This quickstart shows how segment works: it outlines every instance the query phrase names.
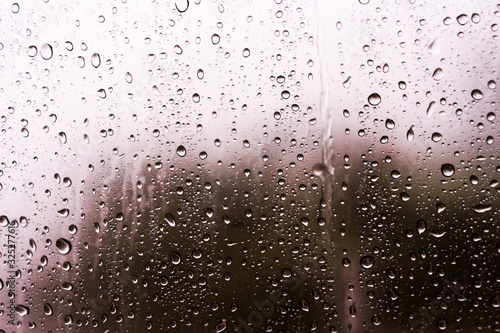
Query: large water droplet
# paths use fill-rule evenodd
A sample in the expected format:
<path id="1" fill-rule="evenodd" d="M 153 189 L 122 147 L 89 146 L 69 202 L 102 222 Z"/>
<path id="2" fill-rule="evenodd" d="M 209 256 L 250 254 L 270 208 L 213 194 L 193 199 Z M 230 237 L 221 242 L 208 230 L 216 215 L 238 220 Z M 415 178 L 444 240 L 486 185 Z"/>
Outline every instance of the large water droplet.
<path id="1" fill-rule="evenodd" d="M 99 67 L 101 63 L 101 59 L 99 54 L 97 53 L 93 53 L 93 55 L 91 57 L 91 62 L 94 67 L 97 68 Z"/>
<path id="2" fill-rule="evenodd" d="M 373 257 L 369 256 L 365 256 L 360 259 L 360 264 L 363 268 L 368 269 L 372 267 L 375 261 Z"/>
<path id="3" fill-rule="evenodd" d="M 483 97 L 483 93 L 478 89 L 474 89 L 471 93 L 472 98 L 476 100 L 481 100 Z"/>
<path id="4" fill-rule="evenodd" d="M 174 217 L 171 213 L 166 213 L 164 217 L 168 224 L 172 227 L 176 226 L 176 221 Z"/>
<path id="5" fill-rule="evenodd" d="M 15 311 L 21 316 L 25 316 L 29 314 L 30 312 L 29 308 L 23 305 L 18 305 L 15 307 Z"/>
<path id="6" fill-rule="evenodd" d="M 478 213 L 484 213 L 491 210 L 492 208 L 492 206 L 490 205 L 477 205 L 473 207 L 473 210 Z"/>
<path id="7" fill-rule="evenodd" d="M 377 106 L 381 102 L 381 98 L 379 94 L 377 93 L 371 93 L 373 94 L 369 95 L 368 100 L 369 104 L 373 106 Z"/>
<path id="8" fill-rule="evenodd" d="M 53 314 L 53 310 L 50 304 L 49 303 L 45 303 L 43 307 L 44 313 L 49 316 Z"/>
<path id="9" fill-rule="evenodd" d="M 441 171 L 443 175 L 447 177 L 450 177 L 455 173 L 455 169 L 453 165 L 448 163 L 446 163 L 441 166 Z"/>
<path id="10" fill-rule="evenodd" d="M 40 51 L 41 56 L 44 60 L 48 60 L 52 58 L 53 54 L 53 51 L 52 46 L 46 43 L 42 45 Z"/>
<path id="11" fill-rule="evenodd" d="M 217 333 L 224 331 L 227 327 L 226 321 L 224 318 L 221 322 L 216 325 L 215 329 Z"/>
<path id="12" fill-rule="evenodd" d="M 183 145 L 179 145 L 176 151 L 176 152 L 178 156 L 183 157 L 186 155 L 186 150 L 184 146 Z"/>
<path id="13" fill-rule="evenodd" d="M 182 259 L 181 255 L 177 252 L 173 251 L 170 256 L 170 261 L 171 259 L 172 264 L 177 265 L 181 263 Z"/>
<path id="14" fill-rule="evenodd" d="M 60 238 L 56 240 L 56 247 L 59 251 L 61 254 L 65 255 L 69 253 L 70 252 L 72 247 L 70 242 L 67 240 L 63 238 Z"/>

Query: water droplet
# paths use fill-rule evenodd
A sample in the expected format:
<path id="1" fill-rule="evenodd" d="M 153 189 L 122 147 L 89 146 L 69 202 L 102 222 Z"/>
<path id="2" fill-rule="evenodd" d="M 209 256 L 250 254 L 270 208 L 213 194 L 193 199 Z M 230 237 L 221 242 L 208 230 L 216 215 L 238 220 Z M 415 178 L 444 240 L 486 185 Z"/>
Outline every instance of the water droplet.
<path id="1" fill-rule="evenodd" d="M 437 202 L 439 203 L 436 203 L 436 208 L 438 213 L 442 213 L 446 208 L 445 204 L 441 202 Z"/>
<path id="2" fill-rule="evenodd" d="M 438 320 L 437 324 L 437 328 L 440 330 L 445 330 L 447 328 L 448 322 L 445 318 L 442 318 Z"/>
<path id="3" fill-rule="evenodd" d="M 59 215 L 63 217 L 67 217 L 69 214 L 69 210 L 67 209 L 62 209 L 58 211 Z"/>
<path id="4" fill-rule="evenodd" d="M 44 313 L 49 316 L 53 314 L 53 310 L 50 304 L 49 303 L 45 303 L 43 307 Z"/>
<path id="5" fill-rule="evenodd" d="M 496 308 L 500 307 L 500 297 L 499 295 L 495 295 L 497 296 L 492 297 L 490 302 L 493 307 Z"/>
<path id="6" fill-rule="evenodd" d="M 27 307 L 23 305 L 18 305 L 15 307 L 15 311 L 21 316 L 25 316 L 29 314 L 30 313 L 30 309 Z"/>
<path id="7" fill-rule="evenodd" d="M 442 135 L 440 133 L 436 132 L 434 132 L 431 137 L 431 138 L 433 142 L 437 142 L 441 141 L 442 137 Z"/>
<path id="8" fill-rule="evenodd" d="M 360 259 L 360 264 L 363 268 L 367 269 L 371 268 L 374 264 L 375 261 L 373 257 L 369 256 L 365 256 Z"/>
<path id="9" fill-rule="evenodd" d="M 34 45 L 28 47 L 28 56 L 33 57 L 35 57 L 37 55 L 38 51 L 36 47 L 36 46 L 32 46 Z"/>
<path id="10" fill-rule="evenodd" d="M 493 122 L 495 120 L 496 116 L 494 112 L 489 112 L 487 115 L 487 120 Z"/>
<path id="11" fill-rule="evenodd" d="M 444 74 L 444 72 L 441 68 L 437 68 L 433 73 L 432 76 L 434 80 L 438 81 L 442 79 Z"/>
<path id="12" fill-rule="evenodd" d="M 220 36 L 217 34 L 213 34 L 211 37 L 212 44 L 217 45 L 220 41 Z"/>
<path id="13" fill-rule="evenodd" d="M 62 144 L 65 144 L 67 141 L 67 137 L 65 133 L 63 132 L 59 132 L 59 139 Z"/>
<path id="14" fill-rule="evenodd" d="M 481 204 L 473 207 L 473 210 L 478 213 L 484 213 L 489 211 L 493 208 L 492 207 L 491 205 L 481 205 Z"/>
<path id="15" fill-rule="evenodd" d="M 169 285 L 168 284 L 169 281 L 167 277 L 163 276 L 161 277 L 160 278 L 160 284 L 163 286 Z"/>
<path id="16" fill-rule="evenodd" d="M 483 97 L 483 93 L 478 89 L 474 89 L 471 93 L 472 98 L 475 100 L 481 100 Z"/>
<path id="17" fill-rule="evenodd" d="M 376 106 L 381 103 L 381 98 L 379 94 L 377 93 L 371 93 L 373 94 L 369 95 L 368 100 L 369 104 L 371 104 L 372 106 Z"/>
<path id="18" fill-rule="evenodd" d="M 44 60 L 48 60 L 52 58 L 53 54 L 53 51 L 52 46 L 46 43 L 44 43 L 41 47 L 40 52 L 41 56 Z"/>
<path id="19" fill-rule="evenodd" d="M 436 238 L 440 238 L 446 234 L 446 232 L 440 229 L 434 229 L 431 231 L 429 231 L 429 234 Z"/>
<path id="20" fill-rule="evenodd" d="M 18 3 L 13 3 L 11 7 L 11 9 L 12 13 L 16 14 L 19 13 L 20 8 Z"/>
<path id="21" fill-rule="evenodd" d="M 129 72 L 127 72 L 125 76 L 126 82 L 130 84 L 131 83 L 133 82 L 133 78 L 131 73 Z"/>
<path id="22" fill-rule="evenodd" d="M 183 157 L 186 155 L 186 150 L 184 146 L 183 145 L 179 145 L 176 151 L 176 152 L 178 156 Z"/>
<path id="23" fill-rule="evenodd" d="M 21 131 L 21 135 L 24 137 L 29 137 L 29 132 L 27 128 L 22 128 Z"/>
<path id="24" fill-rule="evenodd" d="M 385 123 L 386 128 L 389 129 L 394 129 L 395 127 L 395 122 L 391 119 L 387 119 Z"/>
<path id="25" fill-rule="evenodd" d="M 182 260 L 181 256 L 177 251 L 176 253 L 175 251 L 170 254 L 170 260 L 172 263 L 172 264 L 176 265 L 180 264 Z"/>
<path id="26" fill-rule="evenodd" d="M 56 244 L 55 244 L 60 253 L 64 255 L 68 254 L 71 250 L 72 247 L 70 242 L 67 240 L 63 238 L 60 238 L 56 240 Z"/>
<path id="27" fill-rule="evenodd" d="M 243 56 L 246 58 L 250 56 L 250 50 L 247 48 L 246 47 L 243 51 Z"/>
<path id="28" fill-rule="evenodd" d="M 439 54 L 441 50 L 440 43 L 441 45 L 440 40 L 438 36 L 428 47 L 428 51 L 433 55 Z"/>
<path id="29" fill-rule="evenodd" d="M 381 318 L 379 317 L 380 316 L 374 315 L 371 320 L 372 324 L 376 326 L 377 326 L 381 324 Z"/>
<path id="30" fill-rule="evenodd" d="M 198 103 L 200 102 L 200 95 L 198 93 L 194 93 L 196 94 L 193 94 L 192 98 L 193 102 Z"/>
<path id="31" fill-rule="evenodd" d="M 422 220 L 418 220 L 420 221 L 417 221 L 417 230 L 419 234 L 421 234 L 426 231 L 427 226 L 426 221 Z"/>
<path id="32" fill-rule="evenodd" d="M 174 217 L 171 213 L 166 213 L 164 217 L 165 221 L 170 225 L 168 226 L 175 227 L 176 225 L 176 221 Z"/>
<path id="33" fill-rule="evenodd" d="M 455 172 L 455 169 L 453 165 L 451 164 L 446 163 L 441 166 L 441 171 L 443 175 L 447 177 L 451 177 Z"/>
<path id="34" fill-rule="evenodd" d="M 481 18 L 479 14 L 477 13 L 473 13 L 471 17 L 471 21 L 476 24 L 480 22 Z"/>
<path id="35" fill-rule="evenodd" d="M 65 45 L 66 50 L 71 51 L 73 50 L 73 46 L 72 42 L 68 41 L 67 42 L 66 40 Z"/>
<path id="36" fill-rule="evenodd" d="M 91 64 L 96 68 L 98 68 L 99 67 L 101 63 L 101 59 L 99 54 L 97 53 L 93 53 L 91 57 Z"/>
<path id="37" fill-rule="evenodd" d="M 204 71 L 202 69 L 198 69 L 197 74 L 198 79 L 200 79 L 200 80 L 204 78 Z"/>
<path id="38" fill-rule="evenodd" d="M 180 13 L 183 13 L 187 11 L 190 5 L 189 0 L 179 0 L 181 4 L 180 7 L 178 5 L 176 1 L 175 6 L 176 10 Z"/>
<path id="39" fill-rule="evenodd" d="M 408 141 L 412 141 L 414 138 L 414 134 L 415 136 L 414 132 L 413 127 L 414 129 L 414 125 L 412 125 L 409 129 L 406 135 L 406 137 Z"/>
<path id="40" fill-rule="evenodd" d="M 460 25 L 464 25 L 468 23 L 469 22 L 469 18 L 468 15 L 464 14 L 462 14 L 457 17 L 457 21 Z"/>
<path id="41" fill-rule="evenodd" d="M 175 45 L 173 50 L 174 50 L 175 53 L 179 55 L 181 55 L 183 52 L 182 48 L 178 45 Z"/>
<path id="42" fill-rule="evenodd" d="M 302 310 L 306 312 L 309 312 L 310 308 L 309 301 L 308 303 L 307 299 L 303 298 L 300 301 L 300 305 Z"/>
<path id="43" fill-rule="evenodd" d="M 224 318 L 221 322 L 216 325 L 215 329 L 217 333 L 224 331 L 227 327 L 226 321 Z"/>
<path id="44" fill-rule="evenodd" d="M 105 99 L 107 94 L 106 95 L 106 91 L 103 89 L 99 89 L 98 91 L 98 95 L 101 99 Z"/>
<path id="45" fill-rule="evenodd" d="M 489 82 L 488 80 L 488 88 L 493 89 L 497 88 L 496 87 L 496 82 L 494 80 L 490 80 Z"/>
<path id="46" fill-rule="evenodd" d="M 342 265 L 346 268 L 348 268 L 349 267 L 351 263 L 349 259 L 347 258 L 343 258 L 342 261 Z"/>
<path id="47" fill-rule="evenodd" d="M 67 282 L 63 282 L 62 284 L 62 288 L 65 290 L 69 291 L 73 289 L 73 285 L 72 284 Z"/>

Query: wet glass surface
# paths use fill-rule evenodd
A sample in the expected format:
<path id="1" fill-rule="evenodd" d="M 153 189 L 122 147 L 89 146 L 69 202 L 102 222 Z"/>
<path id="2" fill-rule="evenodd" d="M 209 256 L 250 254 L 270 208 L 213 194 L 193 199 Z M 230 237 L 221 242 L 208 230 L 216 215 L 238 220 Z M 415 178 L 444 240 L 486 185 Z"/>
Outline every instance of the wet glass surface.
<path id="1" fill-rule="evenodd" d="M 499 206 L 500 157 L 498 107 L 500 5 L 493 1 L 339 0 L 275 0 L 79 1 L 0 2 L 0 258 L 0 332 L 463 332 L 500 332 Z"/>

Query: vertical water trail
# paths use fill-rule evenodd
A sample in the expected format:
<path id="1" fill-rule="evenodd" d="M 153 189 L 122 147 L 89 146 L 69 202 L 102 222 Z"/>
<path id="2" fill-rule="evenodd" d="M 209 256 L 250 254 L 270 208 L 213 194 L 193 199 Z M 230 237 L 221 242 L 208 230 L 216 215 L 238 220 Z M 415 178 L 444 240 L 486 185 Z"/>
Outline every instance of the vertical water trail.
<path id="1" fill-rule="evenodd" d="M 319 65 L 320 95 L 319 96 L 319 109 L 321 116 L 322 132 L 322 166 L 315 173 L 320 175 L 322 180 L 322 185 L 321 189 L 322 193 L 322 205 L 320 205 L 320 214 L 327 222 L 323 232 L 321 242 L 324 249 L 328 249 L 332 247 L 331 231 L 333 226 L 332 215 L 333 205 L 332 207 L 333 193 L 334 170 L 333 159 L 334 155 L 333 150 L 333 143 L 332 122 L 331 115 L 328 109 L 328 105 L 330 90 L 328 79 L 328 66 L 326 52 L 325 48 L 323 11 L 322 0 L 315 0 L 316 18 L 317 20 L 316 25 L 317 29 L 316 48 Z"/>

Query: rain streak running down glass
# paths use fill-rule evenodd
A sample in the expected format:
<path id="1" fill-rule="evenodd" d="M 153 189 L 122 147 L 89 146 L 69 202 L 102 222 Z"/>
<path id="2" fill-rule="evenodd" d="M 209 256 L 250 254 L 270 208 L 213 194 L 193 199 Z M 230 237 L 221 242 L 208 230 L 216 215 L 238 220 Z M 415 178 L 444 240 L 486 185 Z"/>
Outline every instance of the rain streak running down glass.
<path id="1" fill-rule="evenodd" d="M 367 332 L 500 332 L 500 77 L 499 0 L 99 0 L 0 1 L 0 332 L 236 332 L 240 333 Z"/>

